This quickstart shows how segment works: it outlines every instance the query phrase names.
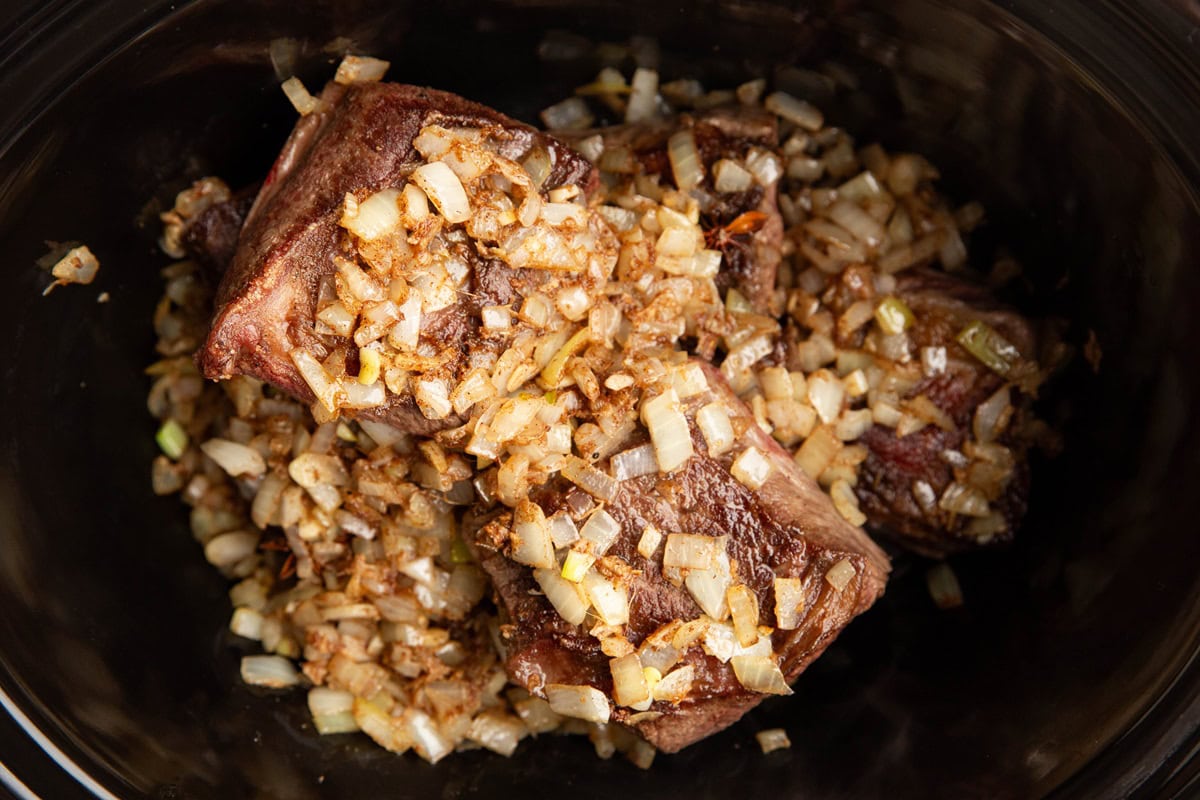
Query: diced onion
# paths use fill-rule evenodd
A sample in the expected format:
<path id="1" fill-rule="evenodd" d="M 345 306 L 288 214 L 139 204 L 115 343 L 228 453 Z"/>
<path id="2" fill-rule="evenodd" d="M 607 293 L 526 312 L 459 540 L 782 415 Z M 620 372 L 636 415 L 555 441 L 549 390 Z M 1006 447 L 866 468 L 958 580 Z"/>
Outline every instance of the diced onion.
<path id="1" fill-rule="evenodd" d="M 709 456 L 715 458 L 725 453 L 733 446 L 735 438 L 728 412 L 724 405 L 719 402 L 713 402 L 701 408 L 696 415 L 696 422 L 705 439 Z"/>
<path id="2" fill-rule="evenodd" d="M 413 290 L 398 308 L 399 319 L 392 327 L 388 335 L 388 340 L 391 345 L 402 351 L 408 351 L 415 350 L 419 342 L 422 304 L 420 295 Z"/>
<path id="3" fill-rule="evenodd" d="M 412 179 L 433 202 L 449 223 L 465 223 L 471 216 L 470 205 L 463 185 L 448 165 L 440 161 L 436 161 L 418 166 L 412 175 Z"/>
<path id="4" fill-rule="evenodd" d="M 566 319 L 573 322 L 583 319 L 591 307 L 591 299 L 584 288 L 578 285 L 567 287 L 560 291 L 555 299 L 555 306 Z"/>
<path id="5" fill-rule="evenodd" d="M 609 475 L 597 469 L 575 455 L 568 455 L 561 468 L 561 474 L 570 481 L 598 499 L 608 502 L 615 498 L 619 489 L 619 484 Z"/>
<path id="6" fill-rule="evenodd" d="M 360 301 L 382 301 L 385 297 L 385 289 L 351 260 L 335 256 L 334 261 L 340 278 L 344 281 L 351 294 Z"/>
<path id="7" fill-rule="evenodd" d="M 685 399 L 709 390 L 708 380 L 703 368 L 692 360 L 688 362 L 673 369 L 671 373 L 672 386 L 680 399 Z"/>
<path id="8" fill-rule="evenodd" d="M 628 595 L 625 586 L 612 582 L 594 570 L 584 576 L 581 586 L 597 614 L 606 625 L 624 625 L 629 621 Z"/>
<path id="9" fill-rule="evenodd" d="M 824 119 L 822 114 L 817 108 L 782 91 L 776 91 L 766 97 L 763 104 L 766 109 L 807 130 L 815 132 L 820 130 L 824 124 Z"/>
<path id="10" fill-rule="evenodd" d="M 286 688 L 294 686 L 300 683 L 300 676 L 291 661 L 281 656 L 275 655 L 250 655 L 242 658 L 240 668 L 241 678 L 246 684 L 271 688 Z"/>
<path id="11" fill-rule="evenodd" d="M 624 656 L 610 660 L 609 665 L 613 680 L 613 699 L 619 705 L 627 707 L 639 706 L 649 698 L 650 694 L 644 670 L 637 653 L 631 653 Z"/>
<path id="12" fill-rule="evenodd" d="M 466 735 L 468 739 L 494 752 L 507 757 L 513 754 L 526 731 L 526 727 L 519 719 L 498 710 L 487 710 L 474 718 Z"/>
<path id="13" fill-rule="evenodd" d="M 551 568 L 555 567 L 554 549 L 544 514 L 538 505 L 527 500 L 520 503 L 515 510 L 512 534 L 513 543 L 512 558 L 519 563 L 538 568 Z"/>
<path id="14" fill-rule="evenodd" d="M 521 165 L 529 175 L 534 186 L 541 188 L 550 175 L 552 170 L 551 156 L 547 149 L 540 146 L 535 146 L 523 161 Z"/>
<path id="15" fill-rule="evenodd" d="M 415 380 L 413 393 L 419 409 L 427 419 L 443 419 L 450 415 L 452 409 L 446 384 L 443 380 L 436 379 Z"/>
<path id="16" fill-rule="evenodd" d="M 773 656 L 757 656 L 741 655 L 730 658 L 735 675 L 743 687 L 750 691 L 769 694 L 788 695 L 793 694 Z"/>
<path id="17" fill-rule="evenodd" d="M 320 100 L 309 93 L 299 78 L 291 76 L 281 84 L 281 88 L 297 112 L 303 116 L 307 115 L 318 109 L 320 105 Z"/>
<path id="18" fill-rule="evenodd" d="M 314 394 L 317 400 L 326 411 L 332 414 L 336 410 L 339 391 L 338 383 L 334 382 L 318 361 L 310 353 L 298 347 L 290 352 L 290 356 L 297 370 Z"/>
<path id="19" fill-rule="evenodd" d="M 820 370 L 808 377 L 807 386 L 808 399 L 823 423 L 831 423 L 838 419 L 841 413 L 845 394 L 845 390 L 841 382 L 834 374 L 827 370 Z"/>
<path id="20" fill-rule="evenodd" d="M 423 712 L 414 708 L 408 708 L 405 713 L 406 726 L 412 738 L 414 750 L 423 758 L 431 763 L 435 763 L 452 752 L 454 748 L 452 743 L 441 733 L 433 719 Z"/>
<path id="21" fill-rule="evenodd" d="M 733 462 L 730 469 L 732 475 L 741 483 L 752 490 L 757 490 L 763 486 L 770 475 L 772 470 L 772 463 L 755 447 L 747 447 Z"/>
<path id="22" fill-rule="evenodd" d="M 672 533 L 667 536 L 663 562 L 664 567 L 686 569 L 708 569 L 715 564 L 721 540 L 712 537 L 694 534 Z"/>
<path id="23" fill-rule="evenodd" d="M 398 722 L 376 704 L 360 698 L 354 698 L 353 715 L 361 730 L 382 747 L 392 752 L 403 753 L 412 747 L 411 736 L 400 729 Z"/>
<path id="24" fill-rule="evenodd" d="M 822 161 L 800 153 L 790 158 L 787 164 L 787 174 L 791 179 L 807 182 L 814 182 L 820 179 L 824 172 L 824 165 Z"/>
<path id="25" fill-rule="evenodd" d="M 450 394 L 450 400 L 454 412 L 461 415 L 466 413 L 475 404 L 491 398 L 496 394 L 496 389 L 489 376 L 484 370 L 476 369 L 466 374 Z"/>
<path id="26" fill-rule="evenodd" d="M 677 258 L 689 257 L 695 253 L 698 237 L 696 231 L 675 227 L 668 227 L 663 230 L 655 244 L 656 255 Z M 668 269 L 668 271 L 678 272 L 679 270 Z M 665 269 L 667 264 L 662 264 Z"/>
<path id="27" fill-rule="evenodd" d="M 841 516 L 854 526 L 862 526 L 866 521 L 866 517 L 859 508 L 857 498 L 851 485 L 845 479 L 836 479 L 830 487 L 829 493 L 835 507 Z"/>
<path id="28" fill-rule="evenodd" d="M 548 684 L 545 689 L 546 698 L 555 713 L 596 723 L 608 723 L 611 711 L 608 699 L 601 691 L 591 686 L 580 685 Z"/>
<path id="29" fill-rule="evenodd" d="M 845 410 L 835 426 L 835 434 L 841 441 L 852 441 L 857 439 L 867 432 L 875 423 L 871 409 L 864 408 L 855 410 Z"/>
<path id="30" fill-rule="evenodd" d="M 957 483 L 952 483 L 947 486 L 938 503 L 938 507 L 947 512 L 974 517 L 986 517 L 990 511 L 986 497 L 974 488 Z"/>
<path id="31" fill-rule="evenodd" d="M 953 431 L 957 428 L 952 418 L 925 395 L 921 394 L 909 400 L 906 404 L 908 411 L 916 418 L 936 425 L 946 431 Z"/>
<path id="32" fill-rule="evenodd" d="M 266 473 L 266 463 L 261 454 L 252 448 L 242 444 L 224 439 L 214 438 L 208 440 L 200 445 L 201 450 L 226 473 L 233 477 L 247 476 L 256 477 Z"/>
<path id="33" fill-rule="evenodd" d="M 644 529 L 637 546 L 638 553 L 647 559 L 652 558 L 663 538 L 661 533 L 652 525 L 647 525 Z"/>
<path id="34" fill-rule="evenodd" d="M 288 469 L 289 476 L 299 485 L 307 489 L 322 485 L 343 486 L 349 484 L 349 476 L 341 461 L 336 456 L 310 452 L 305 452 L 289 462 Z"/>
<path id="35" fill-rule="evenodd" d="M 728 614 L 727 591 L 732 582 L 731 565 L 723 546 L 724 540 L 719 538 L 720 549 L 716 555 L 713 566 L 707 569 L 690 569 L 685 579 L 686 587 L 696 602 L 707 615 L 716 620 L 723 620 Z"/>
<path id="36" fill-rule="evenodd" d="M 369 420 L 359 420 L 358 424 L 370 437 L 376 444 L 395 448 L 407 440 L 408 434 L 398 430 L 385 423 Z"/>
<path id="37" fill-rule="evenodd" d="M 857 239 L 868 247 L 873 248 L 877 247 L 882 243 L 885 233 L 883 226 L 856 204 L 848 200 L 839 200 L 826 212 L 831 220 L 849 232 Z"/>
<path id="38" fill-rule="evenodd" d="M 320 715 L 313 714 L 313 723 L 314 727 L 320 735 L 328 735 L 357 732 L 361 729 L 352 711 L 345 711 L 336 713 Z"/>
<path id="39" fill-rule="evenodd" d="M 552 516 L 548 521 L 551 538 L 556 548 L 569 547 L 581 538 L 573 520 L 565 513 L 559 513 Z"/>
<path id="40" fill-rule="evenodd" d="M 358 204 L 356 213 L 351 217 L 343 216 L 342 225 L 353 234 L 364 241 L 372 241 L 396 231 L 400 224 L 400 211 L 398 203 L 401 193 L 396 189 L 385 189 L 374 194 Z"/>
<path id="41" fill-rule="evenodd" d="M 760 731 L 756 734 L 756 738 L 763 753 L 767 754 L 778 750 L 790 748 L 791 743 L 785 730 L 781 728 L 774 728 Z"/>
<path id="42" fill-rule="evenodd" d="M 316 316 L 319 321 L 329 326 L 335 335 L 349 337 L 354 331 L 356 316 L 350 312 L 339 302 L 334 302 L 322 309 Z"/>
<path id="43" fill-rule="evenodd" d="M 803 580 L 799 578 L 784 578 L 776 577 L 773 582 L 775 599 L 776 627 L 782 630 L 792 630 L 798 628 L 803 618 L 806 607 L 806 599 Z"/>
<path id="44" fill-rule="evenodd" d="M 591 514 L 580 530 L 580 539 L 591 544 L 591 552 L 598 557 L 604 555 L 616 540 L 622 530 L 619 522 L 603 509 L 599 509 Z"/>
<path id="45" fill-rule="evenodd" d="M 946 348 L 941 346 L 934 347 L 922 347 L 920 352 L 923 374 L 927 377 L 932 377 L 944 373 L 948 365 Z"/>
<path id="46" fill-rule="evenodd" d="M 262 639 L 263 617 L 259 612 L 250 608 L 240 607 L 235 609 L 230 621 L 229 628 L 232 633 L 241 637 L 257 641 Z"/>
<path id="47" fill-rule="evenodd" d="M 412 183 L 405 185 L 402 195 L 404 207 L 407 220 L 414 225 L 419 224 L 429 215 L 428 197 L 420 187 Z"/>
<path id="48" fill-rule="evenodd" d="M 584 622 L 590 605 L 581 587 L 562 578 L 558 571 L 553 569 L 535 569 L 533 572 L 534 578 L 550 603 L 561 617 L 570 624 L 579 625 Z"/>
<path id="49" fill-rule="evenodd" d="M 761 148 L 753 148 L 747 155 L 745 161 L 746 168 L 753 174 L 760 185 L 768 187 L 776 183 L 783 174 L 783 167 L 779 157 L 769 150 Z"/>
<path id="50" fill-rule="evenodd" d="M 347 55 L 343 59 L 338 68 L 334 79 L 337 83 L 347 85 L 356 83 L 375 82 L 381 80 L 390 66 L 389 62 L 375 58 Z"/>
<path id="51" fill-rule="evenodd" d="M 571 97 L 546 108 L 540 113 L 540 118 L 548 130 L 583 130 L 593 126 L 595 119 L 583 98 Z"/>
<path id="52" fill-rule="evenodd" d="M 752 187 L 754 178 L 752 174 L 736 162 L 728 159 L 720 159 L 713 165 L 714 187 L 718 193 L 734 193 L 747 191 Z"/>
<path id="53" fill-rule="evenodd" d="M 685 192 L 701 184 L 705 178 L 704 166 L 701 160 L 693 132 L 689 128 L 673 133 L 668 142 L 668 157 L 677 187 Z"/>
<path id="54" fill-rule="evenodd" d="M 839 198 L 856 202 L 866 199 L 877 197 L 883 194 L 883 189 L 875 175 L 870 170 L 866 170 L 841 184 L 838 188 L 837 193 Z"/>
<path id="55" fill-rule="evenodd" d="M 827 582 L 840 593 L 844 590 L 857 573 L 853 563 L 847 558 L 843 558 L 832 566 L 826 573 L 824 577 Z"/>
<path id="56" fill-rule="evenodd" d="M 534 420 L 542 406 L 542 400 L 538 397 L 518 397 L 504 401 L 493 417 L 488 427 L 488 438 L 492 441 L 499 443 L 508 442 L 516 437 Z"/>
<path id="57" fill-rule="evenodd" d="M 976 440 L 982 443 L 989 443 L 993 441 L 1002 433 L 1011 411 L 1010 387 L 1006 384 L 990 396 L 976 408 L 973 423 L 973 430 Z"/>
<path id="58" fill-rule="evenodd" d="M 639 68 L 634 73 L 631 82 L 631 91 L 626 109 L 625 122 L 630 123 L 636 123 L 645 122 L 653 119 L 657 116 L 658 88 L 658 73 L 652 70 Z"/>
<path id="59" fill-rule="evenodd" d="M 725 592 L 734 628 L 739 644 L 745 647 L 753 645 L 758 639 L 758 630 L 759 612 L 756 595 L 745 585 L 736 585 L 731 587 Z"/>
<path id="60" fill-rule="evenodd" d="M 661 394 L 648 400 L 644 400 L 641 406 L 641 417 L 649 432 L 656 453 L 660 471 L 665 472 L 672 472 L 688 461 L 694 453 L 688 421 L 681 408 L 678 397 L 674 389 L 668 389 Z"/>
<path id="61" fill-rule="evenodd" d="M 575 145 L 577 150 L 581 154 L 589 161 L 593 163 L 597 162 L 604 151 L 604 141 L 603 136 L 599 134 L 595 134 L 579 141 Z"/>
<path id="62" fill-rule="evenodd" d="M 695 667 L 691 665 L 686 665 L 678 668 L 665 675 L 655 683 L 651 692 L 654 700 L 677 704 L 683 701 L 691 693 L 695 677 Z"/>
<path id="63" fill-rule="evenodd" d="M 644 444 L 619 453 L 611 457 L 611 469 L 614 480 L 623 481 L 650 474 L 655 474 L 659 472 L 659 467 L 654 448 L 652 444 Z"/>
<path id="64" fill-rule="evenodd" d="M 354 699 L 352 692 L 336 690 L 326 687 L 315 687 L 309 691 L 307 701 L 309 709 L 314 717 L 327 716 L 353 711 Z"/>
<path id="65" fill-rule="evenodd" d="M 833 460 L 842 448 L 842 444 L 837 438 L 831 426 L 822 425 L 814 429 L 797 451 L 794 459 L 806 474 L 815 480 L 820 476 Z"/>
<path id="66" fill-rule="evenodd" d="M 770 401 L 774 399 L 792 399 L 794 388 L 792 381 L 792 375 L 783 367 L 768 367 L 758 372 L 758 383 L 762 388 L 763 396 Z"/>

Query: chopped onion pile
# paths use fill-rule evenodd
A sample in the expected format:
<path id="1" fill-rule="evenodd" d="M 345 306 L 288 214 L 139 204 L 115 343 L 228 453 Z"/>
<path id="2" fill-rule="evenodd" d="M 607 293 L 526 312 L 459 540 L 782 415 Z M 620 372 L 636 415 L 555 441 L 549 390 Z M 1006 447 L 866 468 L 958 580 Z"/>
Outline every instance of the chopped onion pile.
<path id="1" fill-rule="evenodd" d="M 99 261 L 87 246 L 80 245 L 71 249 L 51 266 L 51 274 L 55 280 L 43 290 L 43 295 L 47 295 L 56 287 L 74 283 L 86 285 L 92 283 L 99 269 Z"/>
<path id="2" fill-rule="evenodd" d="M 305 684 L 315 727 L 322 733 L 361 731 L 388 750 L 434 760 L 475 745 L 509 756 L 525 736 L 556 730 L 589 732 L 598 748 L 622 748 L 637 764 L 648 765 L 654 749 L 609 724 L 613 714 L 656 715 L 703 694 L 689 648 L 716 658 L 749 693 L 790 694 L 773 637 L 800 628 L 820 593 L 848 591 L 859 572 L 848 557 L 807 578 L 780 575 L 757 591 L 744 583 L 722 537 L 619 521 L 623 492 L 652 492 L 689 469 L 716 464 L 748 492 L 763 491 L 778 465 L 778 451 L 738 443 L 749 425 L 771 434 L 830 495 L 837 512 L 854 526 L 866 522 L 855 488 L 870 451 L 859 440 L 878 428 L 899 437 L 957 429 L 929 385 L 974 359 L 1008 381 L 973 411 L 970 437 L 949 457 L 955 479 L 945 487 L 915 482 L 913 500 L 985 542 L 1008 526 L 995 504 L 1013 475 L 1016 392 L 1034 389 L 1037 377 L 1017 348 L 983 320 L 972 320 L 944 341 L 925 338 L 921 307 L 899 291 L 897 273 L 930 264 L 965 269 L 965 233 L 983 218 L 978 205 L 952 211 L 931 187 L 937 171 L 919 156 L 862 148 L 806 101 L 754 80 L 733 92 L 707 92 L 695 81 L 661 83 L 655 71 L 639 67 L 629 82 L 611 67 L 572 97 L 543 110 L 546 127 L 577 132 L 594 124 L 598 102 L 630 122 L 654 122 L 670 110 L 759 103 L 778 118 L 783 145 L 705 161 L 693 130 L 683 125 L 666 142 L 667 175 L 647 177 L 629 147 L 595 134 L 576 145 L 602 172 L 599 190 L 546 186 L 553 164 L 540 146 L 513 161 L 492 131 L 427 126 L 413 144 L 424 160 L 402 186 L 347 194 L 338 228 L 344 250 L 319 290 L 312 334 L 321 343 L 289 354 L 317 401 L 308 409 L 258 381 L 240 376 L 216 388 L 202 382 L 189 356 L 202 340 L 211 302 L 189 261 L 166 270 L 167 294 L 156 315 L 160 354 L 148 406 L 160 422 L 154 491 L 182 495 L 206 558 L 233 580 L 231 632 L 262 644 L 263 653 L 242 660 L 245 682 L 272 688 Z M 507 684 L 499 619 L 483 600 L 490 587 L 475 559 L 478 548 L 492 548 L 523 568 L 561 621 L 594 638 L 609 661 L 613 688 L 549 683 L 535 696 Z M 775 192 L 786 229 L 782 267 L 769 308 L 715 282 L 728 256 L 709 220 L 717 201 L 764 190 Z M 638 642 L 626 638 L 638 576 L 651 570 L 688 594 L 696 616 L 672 621 Z M 163 249 L 178 258 L 186 221 L 231 195 L 223 183 L 207 178 L 179 195 L 164 219 Z M 341 419 L 342 411 L 376 409 L 404 400 L 447 429 L 435 437 L 410 436 L 376 422 Z M 481 256 L 523 271 L 510 303 L 466 304 Z M 428 333 L 432 316 L 468 313 L 476 330 L 461 347 L 443 348 Z M 476 542 L 459 533 L 458 507 L 494 504 L 497 516 Z M 348 56 L 336 73 L 339 84 L 380 80 L 388 63 Z M 713 361 L 754 414 L 752 420 L 716 398 L 702 360 Z M 321 102 L 293 78 L 283 88 L 301 115 L 319 111 Z M 949 573 L 930 571 L 930 590 L 939 605 L 953 602 Z M 568 498 L 561 509 L 539 507 L 537 489 L 551 486 Z M 765 753 L 790 744 L 778 729 L 758 734 Z M 801 332 L 785 360 L 778 357 L 785 326 Z M 83 260 L 70 276 L 90 282 Z"/>

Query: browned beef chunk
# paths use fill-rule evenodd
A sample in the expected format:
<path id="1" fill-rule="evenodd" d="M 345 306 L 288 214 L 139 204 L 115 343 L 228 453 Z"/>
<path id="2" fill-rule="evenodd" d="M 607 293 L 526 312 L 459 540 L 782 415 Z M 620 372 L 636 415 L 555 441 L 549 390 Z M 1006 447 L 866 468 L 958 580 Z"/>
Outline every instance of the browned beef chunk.
<path id="1" fill-rule="evenodd" d="M 738 107 L 683 114 L 653 123 L 622 125 L 595 131 L 567 134 L 571 140 L 578 141 L 598 133 L 602 136 L 606 150 L 624 148 L 631 152 L 640 174 L 659 177 L 665 186 L 674 184 L 668 153 L 667 141 L 673 133 L 685 129 L 692 129 L 707 176 L 701 188 L 712 197 L 712 203 L 704 210 L 703 219 L 712 246 L 721 250 L 725 256 L 717 282 L 722 292 L 734 286 L 763 314 L 770 310 L 780 260 L 784 226 L 777 205 L 777 181 L 765 187 L 756 182 L 748 191 L 719 194 L 713 187 L 712 166 L 719 159 L 742 161 L 752 148 L 776 149 L 778 145 L 777 121 L 774 115 L 758 108 Z M 737 221 L 731 230 L 725 229 Z"/>
<path id="2" fill-rule="evenodd" d="M 1014 387 L 1013 402 L 1018 414 L 1000 441 L 1012 453 L 1011 473 L 1002 490 L 989 500 L 991 509 L 1000 513 L 1008 524 L 1005 530 L 982 537 L 970 533 L 971 517 L 946 512 L 937 503 L 951 483 L 965 479 L 968 470 L 984 468 L 965 464 L 962 453 L 971 435 L 973 417 L 979 405 L 1007 382 L 958 344 L 955 336 L 973 321 L 982 321 L 1002 335 L 1031 363 L 1036 357 L 1036 339 L 1031 324 L 1017 312 L 1000 304 L 985 288 L 936 270 L 918 269 L 899 274 L 896 293 L 914 313 L 914 324 L 907 330 L 914 357 L 925 347 L 945 347 L 947 356 L 945 372 L 921 378 L 907 393 L 908 398 L 923 394 L 947 414 L 955 427 L 947 431 L 934 424 L 899 438 L 891 428 L 875 425 L 860 440 L 870 451 L 860 470 L 856 491 L 869 528 L 925 555 L 938 556 L 988 543 L 1009 541 L 1025 513 L 1030 479 L 1026 456 L 1030 443 L 1021 434 L 1019 423 L 1031 400 Z M 851 270 L 846 271 L 836 291 L 845 296 L 835 299 L 834 308 L 843 307 L 864 296 Z M 996 469 L 1009 470 L 1009 465 L 999 464 Z"/>
<path id="3" fill-rule="evenodd" d="M 197 261 L 215 281 L 219 281 L 233 260 L 236 250 L 239 235 L 255 198 L 255 191 L 245 191 L 227 201 L 212 205 L 187 222 L 181 237 L 181 243 L 188 256 Z"/>
<path id="4" fill-rule="evenodd" d="M 662 544 L 648 559 L 638 553 L 638 543 L 647 524 L 663 533 L 684 532 L 715 537 L 727 536 L 727 550 L 736 579 L 751 589 L 759 605 L 761 624 L 775 627 L 774 578 L 800 578 L 805 599 L 803 616 L 795 630 L 776 629 L 770 639 L 786 680 L 792 681 L 826 649 L 846 624 L 881 597 L 890 567 L 887 557 L 861 530 L 848 524 L 837 512 L 827 496 L 770 437 L 764 434 L 715 369 L 705 365 L 710 390 L 685 401 L 685 412 L 692 421 L 697 409 L 717 399 L 728 407 L 737 440 L 728 454 L 709 458 L 703 437 L 693 428 L 695 454 L 679 471 L 628 479 L 606 509 L 621 525 L 621 531 L 606 558 L 631 569 L 629 622 L 622 633 L 634 647 L 676 620 L 695 620 L 703 612 L 688 590 L 664 576 Z M 530 570 L 509 559 L 501 542 L 510 513 L 478 510 L 463 524 L 466 535 L 493 581 L 498 600 L 511 622 L 503 629 L 509 677 L 538 695 L 548 683 L 589 684 L 611 695 L 613 679 L 599 640 L 588 633 L 594 618 L 577 627 L 566 622 L 540 592 Z M 627 724 L 662 751 L 674 752 L 731 724 L 766 697 L 742 687 L 730 665 L 697 644 L 683 651 L 680 661 L 696 670 L 692 693 L 678 705 L 655 700 L 650 715 L 635 716 L 629 708 L 616 707 L 611 719 Z M 767 456 L 773 468 L 762 488 L 752 491 L 730 475 L 732 458 L 751 445 Z M 580 491 L 559 477 L 533 497 L 548 516 L 575 506 Z M 833 566 L 844 561 L 854 569 L 852 577 L 840 590 L 825 578 Z M 627 442 L 633 447 L 645 440 L 642 432 Z"/>
<path id="5" fill-rule="evenodd" d="M 485 129 L 501 156 L 519 161 L 540 146 L 551 155 L 551 171 L 542 189 L 576 183 L 586 191 L 593 187 L 594 171 L 586 161 L 558 141 L 486 107 L 448 93 L 406 85 L 376 83 L 345 86 L 331 83 L 322 94 L 322 108 L 300 119 L 246 217 L 232 262 L 219 288 L 211 333 L 197 360 L 206 377 L 219 380 L 243 373 L 259 378 L 309 402 L 314 396 L 288 356 L 295 347 L 321 354 L 336 346 L 313 329 L 320 285 L 335 271 L 334 256 L 342 253 L 339 222 L 346 193 L 368 193 L 401 185 L 423 160 L 413 147 L 413 140 L 425 125 Z M 422 335 L 453 357 L 479 324 L 463 301 L 423 319 Z M 359 415 L 387 422 L 407 432 L 427 433 L 459 423 L 458 418 L 426 419 L 407 394 Z M 473 280 L 477 289 L 505 281 L 484 277 L 476 268 Z M 484 260 L 473 253 L 467 253 L 474 268 Z M 491 265 L 493 272 L 507 268 Z"/>

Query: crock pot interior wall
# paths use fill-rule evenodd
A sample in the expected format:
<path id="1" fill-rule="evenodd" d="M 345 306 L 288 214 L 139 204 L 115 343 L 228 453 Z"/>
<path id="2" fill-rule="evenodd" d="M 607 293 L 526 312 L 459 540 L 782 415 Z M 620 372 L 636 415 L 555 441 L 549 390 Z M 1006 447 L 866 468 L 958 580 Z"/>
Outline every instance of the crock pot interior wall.
<path id="1" fill-rule="evenodd" d="M 1016 18 L 976 0 L 823 4 L 707 3 L 682 9 L 675 3 L 247 3 L 199 2 L 171 14 L 118 50 L 107 38 L 146 18 L 143 3 L 119 2 L 76 12 L 72 25 L 96 31 L 91 46 L 58 53 L 47 35 L 40 63 L 99 65 L 66 92 L 56 93 L 60 72 L 22 73 L 44 112 L 0 153 L 0 238 L 9 288 L 1 294 L 0 547 L 0 677 L 5 689 L 50 738 L 118 795 L 170 797 L 588 796 L 1027 797 L 1062 790 L 1083 797 L 1119 796 L 1146 776 L 1124 767 L 1120 779 L 1081 769 L 1101 751 L 1144 764 L 1154 746 L 1169 750 L 1178 740 L 1156 729 L 1129 745 L 1156 717 L 1116 742 L 1178 676 L 1196 641 L 1196 430 L 1188 415 L 1195 406 L 1198 219 L 1195 199 L 1147 132 Z M 150 319 L 165 259 L 154 247 L 154 211 L 189 179 L 214 171 L 241 185 L 262 176 L 293 119 L 266 54 L 269 39 L 288 35 L 303 43 L 298 66 L 312 87 L 332 70 L 320 47 L 340 34 L 393 61 L 392 78 L 457 91 L 525 118 L 595 73 L 594 62 L 538 60 L 537 45 L 549 27 L 617 41 L 637 32 L 661 38 L 663 72 L 728 83 L 780 64 L 824 65 L 858 85 L 815 98 L 852 131 L 933 156 L 957 198 L 983 197 L 992 215 L 989 238 L 1009 240 L 1040 290 L 1037 310 L 1072 316 L 1075 342 L 1092 327 L 1105 348 L 1101 374 L 1076 366 L 1045 403 L 1051 417 L 1070 407 L 1065 455 L 1037 466 L 1034 506 L 1017 547 L 954 561 L 967 593 L 966 610 L 940 614 L 925 595 L 923 562 L 901 557 L 887 596 L 804 675 L 790 699 L 768 701 L 736 727 L 642 772 L 622 762 L 600 763 L 585 740 L 525 742 L 512 760 L 471 752 L 434 765 L 383 754 L 356 737 L 317 739 L 300 695 L 266 696 L 241 687 L 236 675 L 241 646 L 223 630 L 229 613 L 224 582 L 205 565 L 178 501 L 149 494 L 153 425 L 144 412 L 144 365 L 153 357 Z M 32 266 L 48 240 L 85 240 L 103 262 L 97 283 L 38 296 L 48 278 Z M 763 757 L 752 733 L 772 725 L 788 728 L 793 748 Z"/>

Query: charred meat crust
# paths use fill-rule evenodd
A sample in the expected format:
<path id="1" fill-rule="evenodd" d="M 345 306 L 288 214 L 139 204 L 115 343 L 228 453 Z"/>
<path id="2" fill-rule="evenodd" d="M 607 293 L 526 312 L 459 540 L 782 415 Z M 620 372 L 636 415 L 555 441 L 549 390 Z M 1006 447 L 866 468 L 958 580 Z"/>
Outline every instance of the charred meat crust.
<path id="1" fill-rule="evenodd" d="M 519 161 L 535 147 L 544 147 L 551 154 L 551 171 L 544 188 L 575 183 L 586 191 L 594 189 L 595 173 L 591 165 L 560 142 L 498 112 L 449 93 L 407 85 L 376 83 L 345 86 L 331 83 L 321 96 L 322 108 L 299 120 L 245 219 L 233 258 L 219 288 L 211 332 L 197 359 L 205 376 L 219 380 L 243 373 L 260 378 L 308 402 L 314 398 L 288 355 L 297 346 L 325 353 L 329 346 L 312 329 L 319 282 L 334 270 L 333 256 L 342 252 L 338 224 L 345 195 L 399 186 L 422 160 L 412 145 L 415 137 L 426 124 L 487 129 L 502 155 Z M 429 433 L 461 422 L 457 418 L 426 420 L 410 398 L 394 398 L 390 404 L 364 415 L 415 433 Z M 476 322 L 454 306 L 429 319 L 426 331 L 448 347 L 460 347 Z"/>

